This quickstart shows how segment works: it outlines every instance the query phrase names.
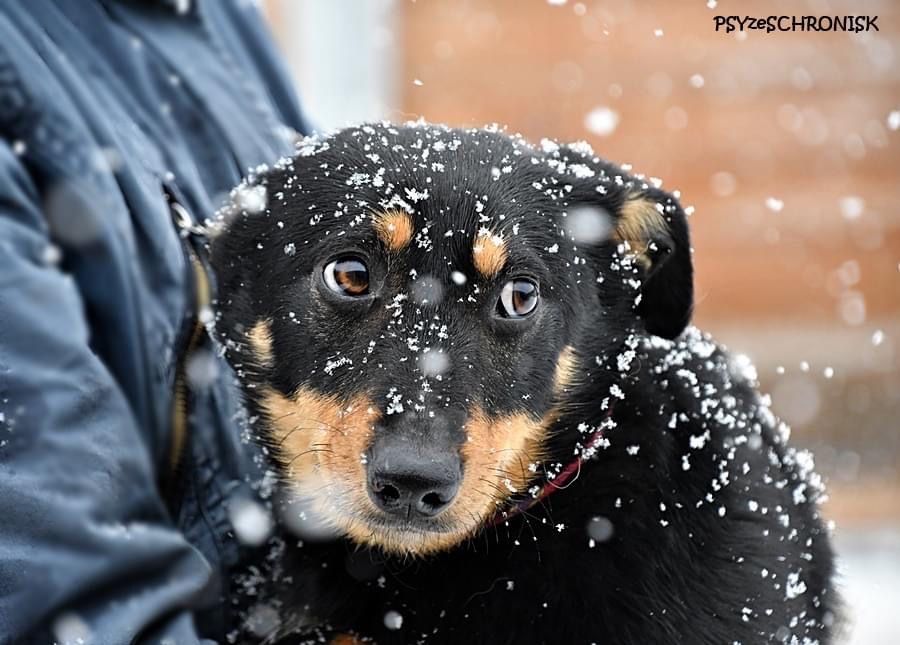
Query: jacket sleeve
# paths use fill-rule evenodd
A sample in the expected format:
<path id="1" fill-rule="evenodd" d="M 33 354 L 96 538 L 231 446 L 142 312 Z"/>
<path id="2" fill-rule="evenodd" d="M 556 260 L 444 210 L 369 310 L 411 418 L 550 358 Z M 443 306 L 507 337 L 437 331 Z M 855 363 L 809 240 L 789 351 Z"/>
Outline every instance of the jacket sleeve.
<path id="1" fill-rule="evenodd" d="M 6 141 L 0 140 L 0 643 L 83 642 L 104 644 L 143 642 L 199 643 L 189 609 L 203 601 L 211 578 L 211 568 L 172 525 L 157 492 L 150 455 L 125 398 L 108 371 L 89 346 L 89 331 L 75 282 L 52 263 L 53 255 L 35 186 Z"/>
<path id="2" fill-rule="evenodd" d="M 283 59 L 277 49 L 274 38 L 256 3 L 229 0 L 224 2 L 209 3 L 204 6 L 219 32 L 232 34 L 227 42 L 240 43 L 240 47 L 232 48 L 231 53 L 239 58 L 249 72 L 255 75 L 262 90 L 268 93 L 272 103 L 276 107 L 285 123 L 301 135 L 309 134 L 312 128 L 301 107 L 300 101 Z"/>

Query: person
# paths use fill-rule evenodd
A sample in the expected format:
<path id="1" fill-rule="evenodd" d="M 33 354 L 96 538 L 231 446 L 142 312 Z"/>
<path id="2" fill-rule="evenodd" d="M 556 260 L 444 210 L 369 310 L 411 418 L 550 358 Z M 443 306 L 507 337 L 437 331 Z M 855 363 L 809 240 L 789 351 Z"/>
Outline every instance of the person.
<path id="1" fill-rule="evenodd" d="M 224 642 L 234 625 L 232 574 L 255 551 L 235 537 L 231 508 L 264 492 L 258 484 L 261 468 L 251 443 L 242 439 L 242 415 L 233 375 L 208 336 L 209 302 L 215 283 L 206 266 L 202 225 L 249 169 L 289 154 L 306 124 L 255 3 L 238 0 L 93 0 L 82 2 L 30 0 L 0 7 L 0 518 L 0 643 L 175 643 Z"/>

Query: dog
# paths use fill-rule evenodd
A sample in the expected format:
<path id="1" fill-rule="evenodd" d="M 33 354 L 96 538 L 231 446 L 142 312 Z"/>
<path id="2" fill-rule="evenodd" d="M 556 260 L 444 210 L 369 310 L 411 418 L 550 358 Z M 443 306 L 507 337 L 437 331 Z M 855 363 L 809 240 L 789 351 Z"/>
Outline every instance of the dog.
<path id="1" fill-rule="evenodd" d="M 530 143 L 499 128 L 461 129 L 420 123 L 364 125 L 301 141 L 294 157 L 253 174 L 236 192 L 210 252 L 218 282 L 216 326 L 278 480 L 275 506 L 288 530 L 269 581 L 271 609 L 278 615 L 266 637 L 284 642 L 478 644 L 829 643 L 838 613 L 831 545 L 817 506 L 824 492 L 809 455 L 786 446 L 787 432 L 757 392 L 754 369 L 691 326 L 693 275 L 687 216 L 675 193 L 596 156 L 588 144 Z M 241 205 L 248 190 L 266 194 L 265 207 L 254 212 Z"/>

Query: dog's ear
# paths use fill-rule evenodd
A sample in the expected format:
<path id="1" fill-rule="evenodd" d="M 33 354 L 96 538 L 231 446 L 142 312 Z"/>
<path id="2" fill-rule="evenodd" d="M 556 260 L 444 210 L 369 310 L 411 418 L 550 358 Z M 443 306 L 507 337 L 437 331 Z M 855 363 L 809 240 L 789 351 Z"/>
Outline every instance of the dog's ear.
<path id="1" fill-rule="evenodd" d="M 669 339 L 677 337 L 689 323 L 693 308 L 693 270 L 689 234 L 686 215 L 676 197 L 639 178 L 629 175 L 621 168 L 598 157 L 586 145 L 564 146 L 553 156 L 566 164 L 560 166 L 576 175 L 566 200 L 569 207 L 599 208 L 609 223 L 605 240 L 618 247 L 630 258 L 634 268 L 640 274 L 641 292 L 636 309 L 648 332 Z"/>
<path id="2" fill-rule="evenodd" d="M 624 246 L 625 252 L 632 255 L 642 274 L 641 299 L 636 309 L 648 332 L 669 339 L 677 337 L 689 323 L 693 308 L 693 269 L 688 227 L 685 212 L 674 196 L 659 189 L 649 186 L 637 188 L 629 188 L 619 193 L 615 210 L 612 237 L 614 242 Z"/>
<path id="3" fill-rule="evenodd" d="M 221 211 L 210 236 L 209 245 L 209 260 L 215 279 L 216 331 L 230 357 L 242 362 L 236 355 L 247 342 L 248 334 L 260 317 L 260 297 L 265 291 L 258 286 L 259 278 L 265 259 L 271 256 L 256 247 L 260 241 L 266 241 L 270 219 L 261 215 L 242 211 L 234 204 Z"/>

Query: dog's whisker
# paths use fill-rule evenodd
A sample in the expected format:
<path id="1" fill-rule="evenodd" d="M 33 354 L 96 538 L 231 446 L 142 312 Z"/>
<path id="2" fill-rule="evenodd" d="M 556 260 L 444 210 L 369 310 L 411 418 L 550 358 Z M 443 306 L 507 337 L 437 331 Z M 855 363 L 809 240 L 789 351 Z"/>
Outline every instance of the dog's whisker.
<path id="1" fill-rule="evenodd" d="M 320 448 L 313 448 L 308 450 L 303 451 L 293 456 L 284 466 L 288 468 L 292 465 L 294 461 L 304 456 L 305 455 L 319 453 L 329 453 L 333 454 L 335 452 L 333 450 Z"/>
<path id="2" fill-rule="evenodd" d="M 316 426 L 296 426 L 279 438 L 277 442 L 270 442 L 270 445 L 275 445 L 279 447 L 283 445 L 287 440 L 291 436 L 295 433 L 299 431 L 306 430 L 315 430 L 319 428 Z"/>

